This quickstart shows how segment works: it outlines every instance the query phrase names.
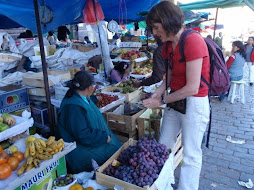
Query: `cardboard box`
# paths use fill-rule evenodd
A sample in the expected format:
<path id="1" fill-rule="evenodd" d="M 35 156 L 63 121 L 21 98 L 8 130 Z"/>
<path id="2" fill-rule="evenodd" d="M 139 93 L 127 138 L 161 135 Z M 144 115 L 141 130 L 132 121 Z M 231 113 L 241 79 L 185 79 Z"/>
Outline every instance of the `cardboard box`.
<path id="1" fill-rule="evenodd" d="M 45 126 L 49 126 L 48 111 L 48 109 L 47 108 L 35 107 L 31 107 L 31 114 L 34 120 L 34 123 L 36 126 L 41 128 Z"/>
<path id="2" fill-rule="evenodd" d="M 60 100 L 62 100 L 64 97 L 66 93 L 69 89 L 68 87 L 59 86 L 55 86 L 55 99 Z"/>
<path id="3" fill-rule="evenodd" d="M 62 175 L 66 175 L 67 173 L 65 157 L 64 155 L 63 157 L 51 164 L 45 169 L 40 172 L 36 174 L 30 179 L 15 189 L 16 190 L 39 190 L 37 189 L 45 190 L 47 186 L 47 184 L 51 177 L 53 181 L 56 179 L 56 172 L 58 176 Z"/>
<path id="4" fill-rule="evenodd" d="M 49 46 L 44 46 L 45 57 L 46 56 L 54 55 L 54 54 L 56 50 L 56 46 L 54 45 L 47 45 Z M 34 53 L 36 56 L 40 56 L 41 55 L 40 48 L 39 46 L 35 46 L 34 49 Z"/>
<path id="5" fill-rule="evenodd" d="M 157 190 L 156 186 L 154 184 L 150 187 L 144 188 L 131 184 L 116 178 L 110 176 L 105 174 L 103 174 L 103 172 L 108 166 L 110 164 L 114 161 L 112 160 L 117 160 L 121 152 L 126 149 L 130 146 L 133 146 L 137 144 L 137 141 L 133 140 L 134 139 L 129 139 L 129 141 L 123 144 L 123 146 L 114 154 L 97 170 L 96 175 L 96 179 L 97 183 L 103 186 L 114 189 L 114 186 L 117 185 L 123 188 L 125 189 L 123 190 Z M 175 154 L 174 159 L 174 169 L 179 165 L 181 161 L 183 148 L 181 146 L 181 140 L 180 142 L 181 137 L 179 134 L 175 148 L 176 146 L 177 151 L 173 151 L 172 153 Z"/>
<path id="6" fill-rule="evenodd" d="M 0 113 L 7 113 L 16 111 L 24 108 L 30 106 L 30 104 L 27 90 L 28 89 L 23 87 L 15 85 L 7 85 L 9 86 L 1 87 L 0 88 Z"/>
<path id="7" fill-rule="evenodd" d="M 31 73 L 23 75 L 22 80 L 24 84 L 24 85 L 38 87 L 44 87 L 43 73 L 41 72 L 32 74 Z M 69 71 L 53 71 L 49 70 L 48 73 L 48 80 L 49 86 L 53 86 L 54 84 L 50 77 L 55 77 L 60 76 L 60 80 L 64 80 L 66 81 L 71 79 L 71 76 Z"/>

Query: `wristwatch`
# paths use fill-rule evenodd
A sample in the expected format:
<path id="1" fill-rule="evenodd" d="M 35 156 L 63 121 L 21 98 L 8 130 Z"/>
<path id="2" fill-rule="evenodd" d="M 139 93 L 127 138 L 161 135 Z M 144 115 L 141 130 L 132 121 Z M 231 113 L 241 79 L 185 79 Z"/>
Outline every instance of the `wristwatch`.
<path id="1" fill-rule="evenodd" d="M 165 101 L 164 98 L 164 94 L 162 94 L 161 98 L 161 102 L 163 105 L 167 103 Z"/>

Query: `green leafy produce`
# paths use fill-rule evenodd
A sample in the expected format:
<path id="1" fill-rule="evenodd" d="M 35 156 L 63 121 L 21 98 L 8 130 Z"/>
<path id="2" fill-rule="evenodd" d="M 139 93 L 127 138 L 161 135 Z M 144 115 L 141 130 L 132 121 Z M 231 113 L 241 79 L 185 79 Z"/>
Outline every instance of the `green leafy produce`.
<path id="1" fill-rule="evenodd" d="M 123 92 L 122 90 L 123 94 L 134 92 L 136 89 L 135 87 L 131 86 L 127 86 L 123 87 Z"/>

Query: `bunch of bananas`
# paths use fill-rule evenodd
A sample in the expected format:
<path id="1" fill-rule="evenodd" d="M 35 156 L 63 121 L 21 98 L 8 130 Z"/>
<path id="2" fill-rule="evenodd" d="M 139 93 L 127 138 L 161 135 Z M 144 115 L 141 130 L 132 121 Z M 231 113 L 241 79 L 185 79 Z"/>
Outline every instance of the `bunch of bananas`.
<path id="1" fill-rule="evenodd" d="M 59 139 L 58 141 L 55 141 L 55 137 L 53 136 L 51 136 L 45 141 L 39 138 L 34 138 L 34 140 L 29 142 L 29 143 L 26 148 L 25 155 L 26 160 L 17 171 L 18 175 L 20 175 L 30 170 L 35 167 L 39 167 L 40 164 L 42 160 L 47 160 L 51 159 L 53 155 L 57 153 L 62 151 L 64 147 L 64 143 L 63 139 Z"/>

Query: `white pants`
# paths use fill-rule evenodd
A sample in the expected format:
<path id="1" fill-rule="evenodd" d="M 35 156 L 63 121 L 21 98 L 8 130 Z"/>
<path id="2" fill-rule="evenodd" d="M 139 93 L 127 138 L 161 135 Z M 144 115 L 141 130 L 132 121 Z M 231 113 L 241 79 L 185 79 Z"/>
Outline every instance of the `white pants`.
<path id="1" fill-rule="evenodd" d="M 183 151 L 183 163 L 181 167 L 181 171 L 179 183 L 178 190 L 198 190 L 199 184 L 199 180 L 202 163 L 202 152 L 201 145 L 204 133 L 207 127 L 209 120 L 210 109 L 209 108 L 209 101 L 207 96 L 205 97 L 188 97 L 186 107 L 187 107 L 186 114 L 182 114 L 172 109 L 168 110 L 168 109 L 164 112 L 161 132 L 159 142 L 166 145 L 167 147 L 172 149 L 175 145 L 177 136 L 181 130 L 182 132 L 182 138 L 184 150 Z"/>
<path id="2" fill-rule="evenodd" d="M 249 82 L 252 83 L 254 82 L 254 65 L 253 67 L 252 62 L 247 62 L 247 63 L 249 70 L 249 75 L 248 79 L 249 77 Z"/>

